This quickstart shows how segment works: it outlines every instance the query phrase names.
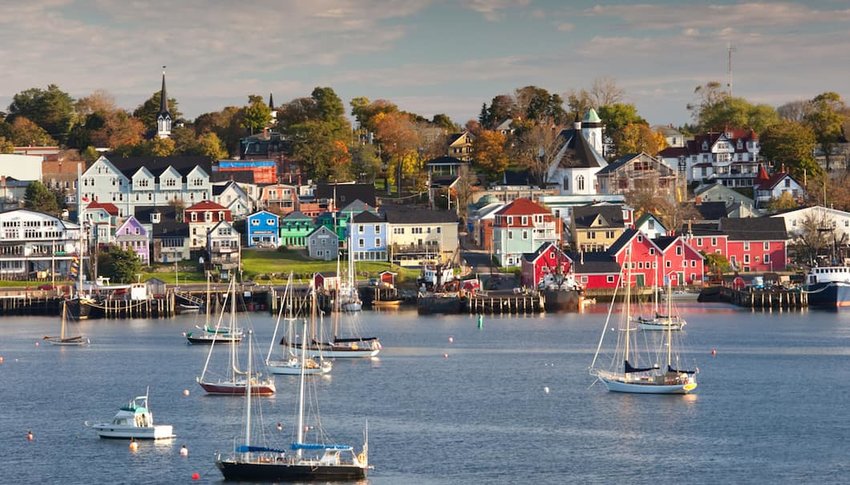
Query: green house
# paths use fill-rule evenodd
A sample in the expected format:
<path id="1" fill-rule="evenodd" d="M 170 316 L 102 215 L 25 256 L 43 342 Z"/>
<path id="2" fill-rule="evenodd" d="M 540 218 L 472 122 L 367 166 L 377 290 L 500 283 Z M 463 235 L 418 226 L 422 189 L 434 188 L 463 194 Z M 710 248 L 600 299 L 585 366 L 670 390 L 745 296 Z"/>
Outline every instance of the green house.
<path id="1" fill-rule="evenodd" d="M 280 245 L 289 248 L 305 248 L 307 244 L 307 236 L 318 226 L 313 218 L 305 215 L 299 211 L 293 211 L 282 218 L 280 222 Z"/>

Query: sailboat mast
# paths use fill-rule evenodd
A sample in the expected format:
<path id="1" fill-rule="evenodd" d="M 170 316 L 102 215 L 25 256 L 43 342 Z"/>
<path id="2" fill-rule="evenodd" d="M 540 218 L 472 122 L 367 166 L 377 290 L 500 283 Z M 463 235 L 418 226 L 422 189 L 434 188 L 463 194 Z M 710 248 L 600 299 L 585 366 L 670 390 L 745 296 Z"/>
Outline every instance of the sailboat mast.
<path id="1" fill-rule="evenodd" d="M 298 420 L 297 443 L 299 444 L 303 443 L 304 437 L 304 403 L 305 381 L 306 353 L 306 345 L 301 345 L 301 357 L 299 397 Z M 297 451 L 297 455 L 299 459 L 302 457 L 302 449 L 299 447 Z M 303 322 L 302 332 L 306 332 L 306 322 Z"/>
<path id="2" fill-rule="evenodd" d="M 248 374 L 246 392 L 246 420 L 245 443 L 246 450 L 243 456 L 245 460 L 249 460 L 251 437 L 251 398 L 250 398 L 252 390 L 251 376 L 252 366 L 252 337 L 253 331 L 249 329 L 248 334 L 248 365 L 247 363 Z"/>
<path id="3" fill-rule="evenodd" d="M 627 251 L 627 272 L 625 301 L 626 307 L 626 330 L 625 343 L 624 360 L 629 361 L 630 330 L 631 320 L 630 310 L 631 296 L 631 252 Z"/>
<path id="4" fill-rule="evenodd" d="M 235 324 L 236 304 L 235 281 L 233 277 L 231 281 L 232 296 L 230 322 L 230 335 L 235 335 Z M 235 381 L 238 370 L 236 362 L 236 345 L 230 344 L 230 353 L 232 374 Z"/>
<path id="5" fill-rule="evenodd" d="M 672 364 L 672 328 L 673 324 L 672 305 L 672 280 L 668 274 L 667 279 L 668 279 L 667 284 L 668 288 L 667 301 L 667 358 L 668 369 Z"/>
<path id="6" fill-rule="evenodd" d="M 206 300 L 205 311 L 206 315 L 205 316 L 205 326 L 209 328 L 210 320 L 210 305 L 211 301 L 210 294 L 210 273 L 211 272 L 207 271 Z"/>

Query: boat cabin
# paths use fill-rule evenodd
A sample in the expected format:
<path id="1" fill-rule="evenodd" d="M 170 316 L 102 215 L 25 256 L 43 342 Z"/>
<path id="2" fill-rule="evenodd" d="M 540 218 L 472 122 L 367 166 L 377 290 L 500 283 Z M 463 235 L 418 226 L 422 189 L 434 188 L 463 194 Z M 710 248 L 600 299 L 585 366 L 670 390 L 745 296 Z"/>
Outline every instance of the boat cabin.
<path id="1" fill-rule="evenodd" d="M 838 282 L 850 282 L 850 267 L 844 266 L 838 266 L 836 267 L 815 267 L 810 270 L 807 279 L 807 284 L 811 285 L 819 283 Z"/>

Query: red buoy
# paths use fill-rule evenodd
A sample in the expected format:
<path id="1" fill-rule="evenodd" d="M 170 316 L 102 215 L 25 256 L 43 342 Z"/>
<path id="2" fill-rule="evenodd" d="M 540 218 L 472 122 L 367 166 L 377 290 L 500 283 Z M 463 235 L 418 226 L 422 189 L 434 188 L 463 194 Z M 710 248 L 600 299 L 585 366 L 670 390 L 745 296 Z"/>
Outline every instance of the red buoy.
<path id="1" fill-rule="evenodd" d="M 196 472 L 192 474 L 192 480 L 199 480 L 200 478 L 200 474 Z"/>

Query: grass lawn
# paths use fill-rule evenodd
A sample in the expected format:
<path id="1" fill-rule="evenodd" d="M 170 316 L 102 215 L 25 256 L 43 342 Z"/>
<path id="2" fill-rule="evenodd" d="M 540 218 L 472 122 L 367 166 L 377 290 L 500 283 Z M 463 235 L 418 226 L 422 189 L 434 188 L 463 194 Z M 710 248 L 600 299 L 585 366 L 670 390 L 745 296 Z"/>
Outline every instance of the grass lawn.
<path id="1" fill-rule="evenodd" d="M 305 255 L 295 250 L 278 251 L 243 249 L 242 253 L 244 277 L 260 282 L 270 281 L 284 283 L 291 271 L 295 279 L 303 282 L 309 279 L 315 272 L 334 272 L 338 269 L 336 261 L 320 261 L 308 259 Z M 413 281 L 419 276 L 419 271 L 415 269 L 407 269 L 384 262 L 357 262 L 356 267 L 358 278 L 376 277 L 378 273 L 387 270 L 399 273 L 396 282 Z"/>

